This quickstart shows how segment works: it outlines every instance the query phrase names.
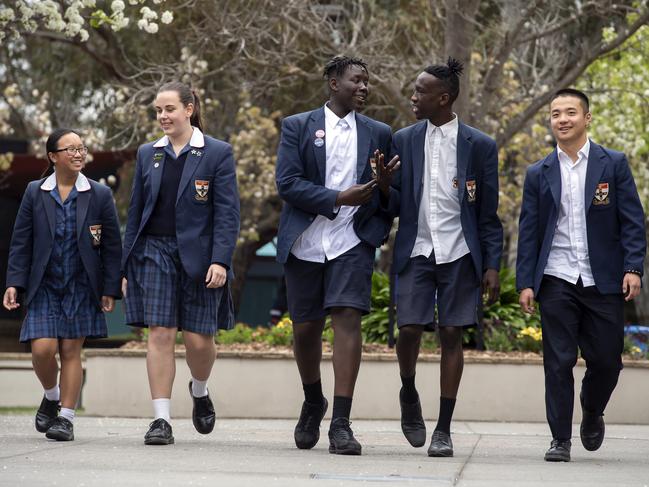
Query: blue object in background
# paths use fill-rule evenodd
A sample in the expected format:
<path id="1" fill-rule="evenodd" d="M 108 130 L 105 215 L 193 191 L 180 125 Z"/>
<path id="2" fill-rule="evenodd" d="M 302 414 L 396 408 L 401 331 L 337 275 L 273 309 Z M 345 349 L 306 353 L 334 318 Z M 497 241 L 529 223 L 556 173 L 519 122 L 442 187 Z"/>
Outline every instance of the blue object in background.
<path id="1" fill-rule="evenodd" d="M 639 348 L 645 353 L 649 350 L 649 326 L 645 326 L 634 324 L 625 327 L 625 336 L 629 338 L 633 343 L 633 344 Z"/>

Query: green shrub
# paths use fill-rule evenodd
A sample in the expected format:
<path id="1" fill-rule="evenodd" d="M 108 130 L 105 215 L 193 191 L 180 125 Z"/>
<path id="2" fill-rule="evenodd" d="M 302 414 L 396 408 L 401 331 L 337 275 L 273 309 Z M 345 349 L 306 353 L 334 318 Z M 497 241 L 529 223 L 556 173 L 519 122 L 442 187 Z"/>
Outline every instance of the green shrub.
<path id="1" fill-rule="evenodd" d="M 253 329 L 247 325 L 238 322 L 231 330 L 219 330 L 219 331 L 216 337 L 216 342 L 220 344 L 249 343 L 253 342 Z"/>

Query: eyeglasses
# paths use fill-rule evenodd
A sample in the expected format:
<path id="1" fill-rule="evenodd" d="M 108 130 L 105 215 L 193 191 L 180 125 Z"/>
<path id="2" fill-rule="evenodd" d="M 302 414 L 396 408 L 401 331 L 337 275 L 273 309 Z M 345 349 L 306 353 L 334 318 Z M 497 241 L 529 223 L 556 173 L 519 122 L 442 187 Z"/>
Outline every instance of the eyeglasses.
<path id="1" fill-rule="evenodd" d="M 86 156 L 88 153 L 88 149 L 86 146 L 78 147 L 73 147 L 69 146 L 71 147 L 67 147 L 53 151 L 54 152 L 61 152 L 66 151 L 68 155 L 73 156 L 78 152 L 83 156 Z"/>

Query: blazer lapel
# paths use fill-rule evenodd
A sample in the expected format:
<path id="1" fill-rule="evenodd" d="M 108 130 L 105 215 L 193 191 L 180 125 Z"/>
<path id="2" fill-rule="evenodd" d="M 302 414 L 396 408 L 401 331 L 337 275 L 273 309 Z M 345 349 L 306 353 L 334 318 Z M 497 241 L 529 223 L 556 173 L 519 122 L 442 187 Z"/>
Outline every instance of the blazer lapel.
<path id="1" fill-rule="evenodd" d="M 325 139 L 327 136 L 325 126 L 324 108 L 320 108 L 312 112 L 309 122 L 307 125 L 308 132 L 307 137 L 307 144 L 311 145 L 321 179 L 323 186 L 326 182 L 326 144 L 325 140 L 321 138 L 324 142 L 318 147 L 314 142 L 319 138 L 315 135 L 317 131 L 322 130 L 325 134 Z"/>
<path id="2" fill-rule="evenodd" d="M 585 183 L 585 210 L 587 213 L 594 199 L 596 189 L 605 167 L 605 155 L 599 146 L 591 141 L 590 146 Z"/>
<path id="3" fill-rule="evenodd" d="M 40 190 L 41 195 L 43 203 L 47 217 L 52 238 L 54 238 L 55 234 L 56 216 L 56 202 L 52 196 L 51 197 L 50 191 Z"/>
<path id="4" fill-rule="evenodd" d="M 151 200 L 155 205 L 160 188 L 162 175 L 166 159 L 166 154 L 164 148 L 154 148 L 153 159 L 150 163 L 152 166 L 150 171 L 151 189 Z"/>
<path id="5" fill-rule="evenodd" d="M 77 196 L 76 209 L 77 236 L 77 240 L 79 240 L 83 234 L 84 231 L 89 231 L 89 229 L 84 229 L 84 222 L 85 222 L 91 196 L 91 190 L 79 192 Z"/>
<path id="6" fill-rule="evenodd" d="M 471 137 L 465 128 L 464 124 L 458 123 L 457 147 L 456 151 L 457 163 L 457 178 L 460 205 L 462 204 L 465 193 L 466 180 L 467 174 L 466 175 L 472 143 Z"/>
<path id="7" fill-rule="evenodd" d="M 419 210 L 422 191 L 425 159 L 424 150 L 427 123 L 425 121 L 413 129 L 412 142 L 412 156 L 413 178 L 414 189 L 413 194 L 415 198 L 415 206 Z"/>
<path id="8" fill-rule="evenodd" d="M 205 147 L 200 148 L 191 148 L 185 161 L 177 195 L 176 204 L 177 204 L 184 190 L 197 168 L 205 152 Z"/>
<path id="9" fill-rule="evenodd" d="M 369 156 L 371 136 L 372 130 L 365 120 L 362 120 L 360 117 L 356 116 L 357 146 L 357 163 L 356 174 L 357 174 L 356 183 L 362 183 L 364 174 L 369 168 Z M 389 153 L 384 156 L 388 157 Z"/>
<path id="10" fill-rule="evenodd" d="M 560 205 L 561 197 L 561 176 L 558 157 L 556 149 L 546 158 L 546 160 L 543 165 L 543 173 L 551 190 L 555 207 L 558 209 Z"/>

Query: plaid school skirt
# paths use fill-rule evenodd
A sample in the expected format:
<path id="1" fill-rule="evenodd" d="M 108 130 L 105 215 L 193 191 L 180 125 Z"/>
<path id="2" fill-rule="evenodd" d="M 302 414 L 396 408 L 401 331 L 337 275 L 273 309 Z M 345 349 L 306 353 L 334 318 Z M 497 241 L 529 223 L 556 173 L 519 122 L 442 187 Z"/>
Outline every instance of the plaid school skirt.
<path id="1" fill-rule="evenodd" d="M 128 283 L 126 295 L 124 299 L 127 325 L 140 327 L 157 326 L 175 328 L 205 335 L 214 335 L 218 329 L 228 329 L 233 326 L 234 318 L 233 308 L 228 287 L 229 283 L 220 288 L 207 288 L 204 282 L 195 281 L 185 272 L 180 259 L 176 238 L 164 236 L 144 236 L 136 245 L 129 258 L 126 271 Z"/>

